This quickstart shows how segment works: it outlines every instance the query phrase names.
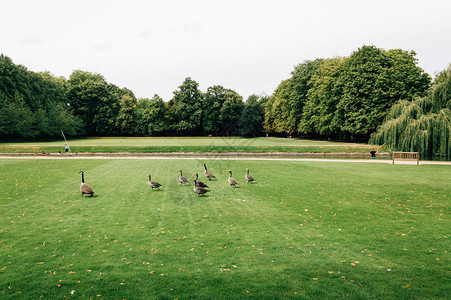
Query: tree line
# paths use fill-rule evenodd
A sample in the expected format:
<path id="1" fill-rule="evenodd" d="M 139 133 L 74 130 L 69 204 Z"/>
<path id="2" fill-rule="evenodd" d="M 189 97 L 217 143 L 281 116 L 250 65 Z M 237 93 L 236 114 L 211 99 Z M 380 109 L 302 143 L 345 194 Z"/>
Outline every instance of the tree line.
<path id="1" fill-rule="evenodd" d="M 67 79 L 44 72 L 37 73 L 29 71 L 23 66 L 14 64 L 10 58 L 0 54 L 0 138 L 58 137 L 63 129 L 68 135 L 111 136 L 228 135 L 259 136 L 264 134 L 367 141 L 383 124 L 397 118 L 393 112 L 396 107 L 410 105 L 421 99 L 428 99 L 429 107 L 438 107 L 435 101 L 449 102 L 449 94 L 437 92 L 436 82 L 418 66 L 415 52 L 398 49 L 386 50 L 372 46 L 363 46 L 347 57 L 307 60 L 295 66 L 289 78 L 282 81 L 270 98 L 253 95 L 244 101 L 242 96 L 233 90 L 217 85 L 210 87 L 204 92 L 199 90 L 199 84 L 188 76 L 174 93 L 172 99 L 166 102 L 158 96 L 137 99 L 131 90 L 119 87 L 106 81 L 102 75 L 80 70 L 74 71 Z M 435 112 L 449 124 L 448 111 Z M 443 95 L 445 100 L 437 100 L 433 93 Z M 383 140 L 372 137 L 373 142 Z"/>
<path id="2" fill-rule="evenodd" d="M 419 96 L 424 96 L 430 87 L 431 77 L 416 65 L 415 52 L 396 49 L 387 51 L 373 46 L 364 46 L 347 57 L 339 57 L 324 59 L 308 60 L 296 66 L 290 78 L 283 81 L 270 98 L 265 108 L 265 131 L 292 135 L 349 140 L 362 140 L 367 141 L 369 136 L 382 122 L 392 105 L 401 99 L 410 101 Z"/>
<path id="3" fill-rule="evenodd" d="M 83 133 L 83 125 L 80 119 L 69 110 L 67 104 L 67 81 L 61 77 L 54 77 L 49 72 L 41 73 L 36 73 L 28 71 L 24 66 L 13 64 L 12 60 L 4 55 L 0 55 L 0 137 L 5 138 L 17 137 L 21 138 L 34 137 L 54 137 L 60 135 L 61 128 L 71 135 L 75 135 Z"/>
<path id="4" fill-rule="evenodd" d="M 63 77 L 56 77 L 47 72 L 36 73 L 28 70 L 23 65 L 15 65 L 9 57 L 0 54 L 0 138 L 60 137 L 62 129 L 67 135 L 110 136 L 119 136 L 222 135 L 258 136 L 263 135 L 264 105 L 267 97 L 252 95 L 244 102 L 243 97 L 233 90 L 218 85 L 210 87 L 204 93 L 199 90 L 199 84 L 190 78 L 186 78 L 177 90 L 173 92 L 173 98 L 166 103 L 157 94 L 150 99 L 144 98 L 137 99 L 132 91 L 107 82 L 101 74 L 77 70 L 72 73 L 67 80 Z"/>

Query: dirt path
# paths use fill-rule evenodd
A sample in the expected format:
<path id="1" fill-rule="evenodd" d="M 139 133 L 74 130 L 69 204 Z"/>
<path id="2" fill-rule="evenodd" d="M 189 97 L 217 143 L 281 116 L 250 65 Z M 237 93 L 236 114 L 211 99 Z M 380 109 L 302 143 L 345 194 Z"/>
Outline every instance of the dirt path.
<path id="1" fill-rule="evenodd" d="M 61 155 L 36 155 L 30 154 L 10 155 L 12 154 L 4 155 L 0 155 L 0 159 L 139 159 L 146 160 L 150 159 L 165 160 L 177 159 L 186 160 L 203 160 L 207 159 L 212 160 L 250 160 L 273 161 L 296 161 L 335 162 L 358 163 L 379 163 L 392 164 L 392 159 L 378 159 L 374 160 L 368 159 L 345 159 L 323 158 L 299 158 L 287 156 L 288 157 L 272 156 L 267 154 L 258 156 L 265 156 L 263 157 L 252 157 L 252 154 L 246 154 L 246 156 L 240 156 L 239 154 L 231 157 L 227 157 L 222 155 L 217 155 L 213 153 L 198 153 L 198 156 L 183 156 L 182 154 L 172 155 L 160 155 L 156 156 L 152 155 L 146 156 L 141 155 L 139 156 L 115 155 L 75 155 L 71 156 Z M 434 164 L 435 165 L 451 165 L 451 162 L 447 161 L 420 161 L 420 165 Z M 403 161 L 399 161 L 395 164 L 406 164 L 413 165 L 417 162 Z"/>

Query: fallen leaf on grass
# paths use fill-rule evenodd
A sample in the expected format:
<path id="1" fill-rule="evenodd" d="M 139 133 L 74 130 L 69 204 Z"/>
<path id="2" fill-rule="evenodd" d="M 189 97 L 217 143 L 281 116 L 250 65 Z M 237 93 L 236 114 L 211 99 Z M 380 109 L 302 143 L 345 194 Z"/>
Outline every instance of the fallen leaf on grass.
<path id="1" fill-rule="evenodd" d="M 314 281 L 316 281 L 320 278 L 313 278 Z"/>
<path id="2" fill-rule="evenodd" d="M 45 263 L 44 262 L 39 262 L 36 264 L 40 265 Z"/>
<path id="3" fill-rule="evenodd" d="M 407 285 L 406 286 L 402 286 L 403 288 L 407 288 L 411 285 Z"/>
<path id="4" fill-rule="evenodd" d="M 329 274 L 333 274 L 335 272 L 333 271 L 328 271 Z"/>

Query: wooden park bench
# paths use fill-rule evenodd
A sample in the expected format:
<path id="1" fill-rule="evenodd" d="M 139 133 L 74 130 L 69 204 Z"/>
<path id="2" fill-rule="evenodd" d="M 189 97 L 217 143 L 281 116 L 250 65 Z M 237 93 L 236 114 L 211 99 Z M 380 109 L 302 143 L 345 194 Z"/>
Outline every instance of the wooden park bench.
<path id="1" fill-rule="evenodd" d="M 392 164 L 395 164 L 395 161 L 416 162 L 416 165 L 419 165 L 419 152 L 393 152 L 392 155 Z"/>

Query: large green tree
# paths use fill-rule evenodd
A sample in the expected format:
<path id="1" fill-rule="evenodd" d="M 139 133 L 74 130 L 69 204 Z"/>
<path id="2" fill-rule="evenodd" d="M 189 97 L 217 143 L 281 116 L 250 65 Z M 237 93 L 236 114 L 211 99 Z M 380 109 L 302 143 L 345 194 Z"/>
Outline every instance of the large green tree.
<path id="1" fill-rule="evenodd" d="M 302 63 L 297 65 L 292 73 L 292 77 L 282 82 L 270 98 L 267 106 L 265 110 L 265 127 L 267 132 L 284 133 L 291 136 L 303 132 L 302 116 L 304 108 L 307 104 L 307 94 L 311 86 L 311 78 L 323 61 L 322 59 L 317 59 L 312 61 L 307 60 Z"/>
<path id="2" fill-rule="evenodd" d="M 274 92 L 268 100 L 265 106 L 265 113 L 264 130 L 268 133 L 275 133 L 279 134 L 284 133 L 289 133 L 292 127 L 288 127 L 287 121 L 290 113 L 288 103 L 291 92 L 291 79 L 287 79 L 282 81 Z"/>
<path id="3" fill-rule="evenodd" d="M 241 114 L 239 125 L 239 133 L 241 136 L 254 137 L 261 136 L 263 132 L 264 110 L 264 103 L 267 99 L 266 98 L 262 99 L 256 95 L 252 95 L 248 97 L 248 98 L 244 106 L 244 108 Z"/>
<path id="4" fill-rule="evenodd" d="M 226 97 L 227 89 L 219 85 L 214 85 L 216 86 L 209 87 L 204 94 L 204 100 L 202 108 L 203 122 L 203 130 L 205 134 L 218 135 L 222 127 L 222 126 L 219 120 L 220 116 L 220 111 L 226 101 Z"/>
<path id="5" fill-rule="evenodd" d="M 217 85 L 209 87 L 204 94 L 204 99 L 202 107 L 203 123 L 204 134 L 219 135 L 237 135 L 239 130 L 238 128 L 242 110 L 244 106 L 242 98 L 236 91 Z"/>
<path id="6" fill-rule="evenodd" d="M 152 99 L 143 98 L 138 100 L 138 108 L 139 122 L 140 134 L 147 136 L 151 136 L 160 135 L 163 133 L 169 133 L 168 123 L 166 114 L 167 112 L 166 106 L 162 98 L 157 95 L 153 95 Z"/>
<path id="7" fill-rule="evenodd" d="M 197 82 L 188 77 L 184 81 L 178 90 L 174 91 L 174 95 L 171 104 L 170 112 L 173 122 L 172 126 L 174 131 L 178 134 L 185 135 L 200 135 L 202 131 L 202 107 L 203 95 L 197 86 L 199 86 Z"/>
<path id="8" fill-rule="evenodd" d="M 301 132 L 300 127 L 302 126 L 301 122 L 303 110 L 307 102 L 307 94 L 311 87 L 311 78 L 316 72 L 318 68 L 322 63 L 324 59 L 316 59 L 312 61 L 308 59 L 294 68 L 290 82 L 290 93 L 287 104 L 288 108 L 288 114 L 286 120 L 285 130 L 290 135 Z"/>
<path id="9" fill-rule="evenodd" d="M 61 129 L 72 135 L 82 134 L 83 132 L 80 120 L 72 115 L 69 111 L 67 106 L 68 100 L 66 96 L 66 80 L 61 77 L 56 77 L 48 72 L 37 73 L 29 71 L 23 66 L 14 64 L 11 59 L 3 55 L 0 55 L 0 136 L 5 137 L 54 137 L 61 136 Z"/>
<path id="10" fill-rule="evenodd" d="M 137 102 L 136 98 L 132 97 L 128 94 L 124 94 L 121 98 L 119 103 L 120 107 L 116 120 L 116 126 L 119 131 L 122 135 L 126 135 L 131 136 L 136 135 L 138 131 L 138 113 Z"/>
<path id="11" fill-rule="evenodd" d="M 342 94 L 335 115 L 335 122 L 341 128 L 341 132 L 349 138 L 367 139 L 370 133 L 374 131 L 386 115 L 391 106 L 397 101 L 403 99 L 411 100 L 415 96 L 424 95 L 430 84 L 430 77 L 421 70 L 416 64 L 415 53 L 399 50 L 386 51 L 374 46 L 364 46 L 352 54 L 346 61 L 337 83 L 342 90 Z"/>
<path id="12" fill-rule="evenodd" d="M 225 94 L 225 100 L 219 112 L 220 134 L 226 136 L 238 135 L 239 126 L 239 122 L 244 105 L 242 97 L 236 92 L 232 90 L 228 89 Z"/>
<path id="13" fill-rule="evenodd" d="M 430 77 L 418 67 L 415 52 L 396 49 L 386 51 L 372 46 L 364 46 L 345 58 L 317 59 L 312 61 L 308 60 L 296 66 L 292 73 L 292 77 L 282 82 L 270 98 L 265 110 L 265 128 L 267 132 L 283 133 L 288 135 L 297 134 L 308 136 L 323 136 L 347 139 L 367 139 L 370 133 L 375 131 L 376 127 L 380 124 L 390 108 L 395 102 L 404 99 L 411 100 L 418 96 L 423 96 L 430 85 Z"/>
<path id="14" fill-rule="evenodd" d="M 5 95 L 0 95 L 0 136 L 5 137 L 32 137 L 36 136 L 36 132 L 32 131 L 33 126 L 33 114 L 30 108 L 26 105 L 25 101 L 19 99 L 15 99 L 12 101 L 4 96 Z"/>
<path id="15" fill-rule="evenodd" d="M 68 87 L 67 96 L 71 111 L 78 116 L 84 121 L 85 130 L 88 135 L 112 135 L 118 133 L 116 126 L 116 118 L 120 109 L 120 105 L 116 87 L 106 82 L 103 76 L 99 74 L 77 70 L 72 73 L 68 81 Z"/>
<path id="16" fill-rule="evenodd" d="M 317 70 L 311 77 L 309 82 L 310 88 L 307 93 L 307 100 L 303 109 L 302 118 L 299 127 L 300 134 L 315 135 L 320 136 L 335 137 L 340 130 L 337 123 L 333 121 L 336 109 L 341 97 L 341 90 L 337 84 L 337 79 L 342 71 L 346 58 L 336 57 L 338 58 L 326 59 L 319 65 Z"/>

